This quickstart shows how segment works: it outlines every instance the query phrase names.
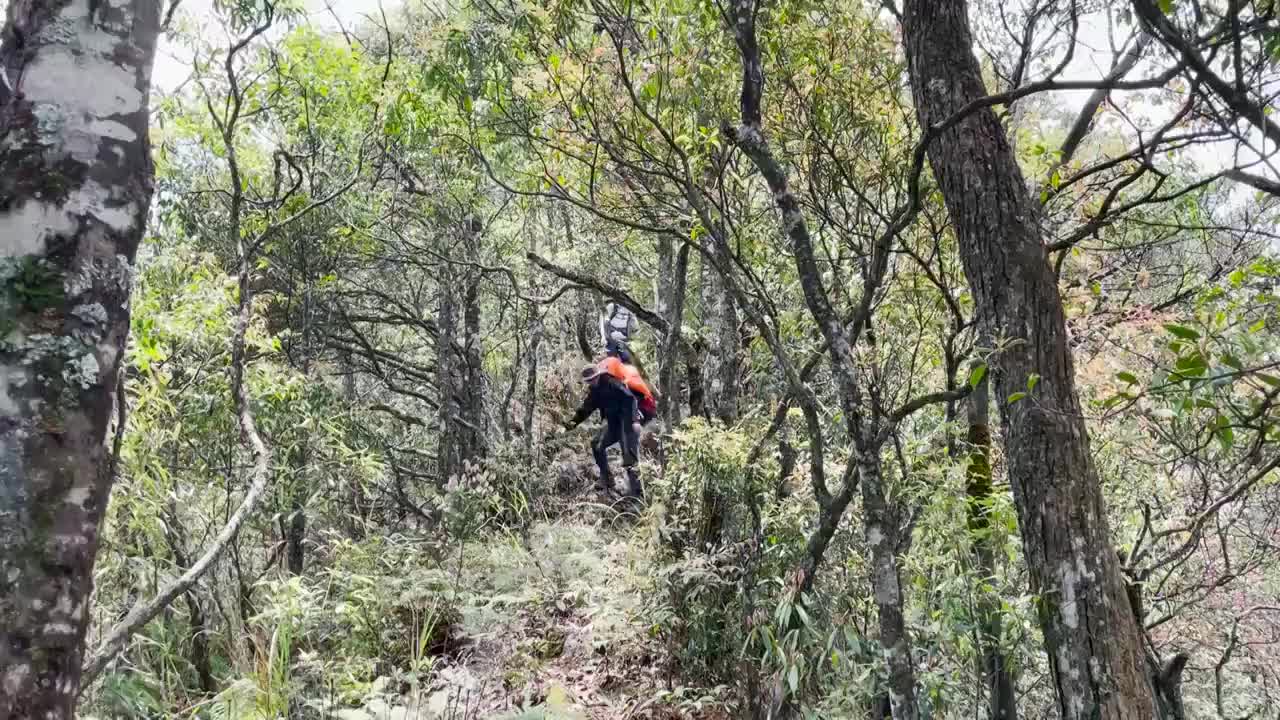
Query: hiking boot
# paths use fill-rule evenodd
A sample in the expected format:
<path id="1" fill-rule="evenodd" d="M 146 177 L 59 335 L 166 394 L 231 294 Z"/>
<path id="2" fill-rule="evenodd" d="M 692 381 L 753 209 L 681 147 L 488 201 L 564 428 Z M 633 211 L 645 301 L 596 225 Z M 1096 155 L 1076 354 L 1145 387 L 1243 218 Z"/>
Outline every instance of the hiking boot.
<path id="1" fill-rule="evenodd" d="M 610 492 L 614 490 L 614 487 L 611 479 L 607 478 L 598 478 L 594 485 L 594 490 L 600 492 Z"/>

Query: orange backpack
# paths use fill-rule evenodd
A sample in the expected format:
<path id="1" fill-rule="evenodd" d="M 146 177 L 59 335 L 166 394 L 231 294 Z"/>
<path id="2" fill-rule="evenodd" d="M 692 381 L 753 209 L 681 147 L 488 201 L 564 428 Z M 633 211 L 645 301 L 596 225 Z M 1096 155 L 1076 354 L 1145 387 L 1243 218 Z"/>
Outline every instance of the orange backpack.
<path id="1" fill-rule="evenodd" d="M 615 378 L 623 382 L 632 392 L 644 397 L 653 399 L 653 393 L 638 371 L 634 366 L 623 363 L 618 357 L 607 357 L 600 364 L 600 368 Z"/>

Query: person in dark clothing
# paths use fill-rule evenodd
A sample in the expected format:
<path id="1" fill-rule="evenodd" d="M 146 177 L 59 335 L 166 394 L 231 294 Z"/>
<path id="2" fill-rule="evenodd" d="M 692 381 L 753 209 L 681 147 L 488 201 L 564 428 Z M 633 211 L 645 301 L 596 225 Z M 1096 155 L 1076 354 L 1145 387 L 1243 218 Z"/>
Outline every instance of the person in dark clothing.
<path id="1" fill-rule="evenodd" d="M 642 487 L 635 467 L 638 462 L 640 413 L 636 396 L 623 382 L 613 377 L 598 366 L 592 365 L 582 369 L 583 382 L 588 385 L 587 396 L 575 414 L 564 426 L 570 430 L 598 411 L 605 421 L 605 425 L 595 437 L 592 444 L 592 453 L 600 472 L 597 489 L 612 490 L 612 484 L 607 454 L 608 447 L 619 443 L 622 452 L 623 462 L 628 481 L 627 496 L 642 497 Z"/>

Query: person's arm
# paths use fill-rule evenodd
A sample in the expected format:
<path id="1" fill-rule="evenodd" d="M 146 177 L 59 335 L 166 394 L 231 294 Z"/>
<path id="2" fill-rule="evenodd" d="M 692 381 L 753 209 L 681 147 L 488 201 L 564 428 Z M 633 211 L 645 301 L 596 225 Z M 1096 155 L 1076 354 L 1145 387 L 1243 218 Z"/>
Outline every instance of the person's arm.
<path id="1" fill-rule="evenodd" d="M 636 396 L 625 383 L 619 383 L 626 399 L 625 401 L 629 414 L 633 421 L 637 421 L 642 418 L 638 405 L 638 401 Z"/>
<path id="2" fill-rule="evenodd" d="M 566 427 L 571 428 L 575 427 L 589 417 L 597 408 L 595 400 L 595 394 L 592 390 L 588 389 L 587 395 L 578 409 L 570 420 L 565 423 Z"/>

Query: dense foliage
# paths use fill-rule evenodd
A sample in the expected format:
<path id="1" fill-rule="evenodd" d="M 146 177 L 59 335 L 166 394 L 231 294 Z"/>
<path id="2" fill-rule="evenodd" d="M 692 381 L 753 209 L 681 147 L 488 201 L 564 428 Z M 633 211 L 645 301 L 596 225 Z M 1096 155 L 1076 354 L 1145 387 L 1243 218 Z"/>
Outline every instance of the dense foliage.
<path id="1" fill-rule="evenodd" d="M 1184 705 L 1166 717 L 1261 717 L 1280 705 L 1280 266 L 1269 93 L 1276 83 L 1277 7 L 1269 2 L 972 2 L 967 6 L 989 102 L 1025 181 L 1064 314 L 1086 439 L 1046 408 L 1062 389 L 1036 372 L 1011 380 L 1003 360 L 1027 339 L 997 335 L 975 291 L 955 205 L 924 154 L 945 128 L 921 128 L 899 21 L 919 3 L 653 0 L 486 0 L 388 5 L 341 15 L 296 2 L 216 2 L 172 11 L 165 46 L 192 64 L 184 82 L 152 90 L 152 135 L 156 193 L 136 270 L 112 464 L 114 483 L 97 557 L 81 712 L 99 718 L 617 718 L 1070 717 L 1051 617 L 1075 618 L 1070 593 L 1038 593 L 1023 541 L 1041 529 L 1011 491 L 1009 422 L 1035 416 L 1092 454 L 1114 553 L 1152 684 L 1168 682 Z M 595 492 L 588 431 L 562 429 L 581 400 L 580 368 L 603 353 L 598 317 L 607 301 L 629 306 L 641 322 L 631 350 L 659 394 L 661 419 L 643 437 L 643 506 Z M 38 303 L 40 266 L 8 266 L 0 273 L 25 303 Z M 1106 585 L 1084 562 L 1049 573 Z M 975 155 L 970 173 L 996 172 Z"/>

